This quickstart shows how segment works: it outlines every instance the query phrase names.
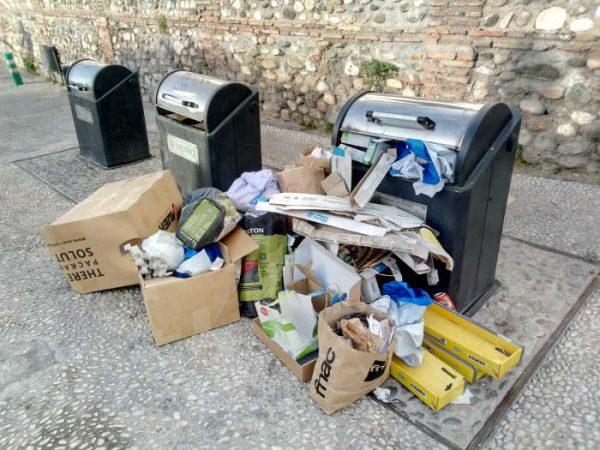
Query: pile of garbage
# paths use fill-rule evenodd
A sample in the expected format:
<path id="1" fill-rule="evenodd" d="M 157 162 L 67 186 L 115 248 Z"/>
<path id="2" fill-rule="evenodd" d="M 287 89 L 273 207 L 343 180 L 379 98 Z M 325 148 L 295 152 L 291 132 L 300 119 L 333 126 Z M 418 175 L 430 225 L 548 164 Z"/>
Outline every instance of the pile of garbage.
<path id="1" fill-rule="evenodd" d="M 500 378 L 520 361 L 522 348 L 480 327 L 459 314 L 444 288 L 455 263 L 438 239 L 438 232 L 426 223 L 426 218 L 375 191 L 388 173 L 414 178 L 414 189 L 434 195 L 452 175 L 452 160 L 442 149 L 427 149 L 410 140 L 392 147 L 383 141 L 369 150 L 370 168 L 358 182 L 352 182 L 352 153 L 343 147 L 303 149 L 297 161 L 276 174 L 270 169 L 244 173 L 224 192 L 214 188 L 199 188 L 182 199 L 169 170 L 105 186 L 45 230 L 45 236 L 74 289 L 85 292 L 132 284 L 132 274 L 122 260 L 124 252 L 133 260 L 156 345 L 162 345 L 240 320 L 240 315 L 252 318 L 255 335 L 302 381 L 310 381 L 310 396 L 328 414 L 347 406 L 379 387 L 390 375 L 436 411 L 463 395 L 465 381 L 472 383 L 485 375 Z M 71 231 L 85 237 L 85 249 L 76 248 L 83 239 L 66 237 Z M 108 239 L 120 243 L 113 249 L 104 245 Z M 81 259 L 78 264 L 69 264 L 69 254 Z M 131 235 L 144 235 L 145 239 L 131 239 Z"/>

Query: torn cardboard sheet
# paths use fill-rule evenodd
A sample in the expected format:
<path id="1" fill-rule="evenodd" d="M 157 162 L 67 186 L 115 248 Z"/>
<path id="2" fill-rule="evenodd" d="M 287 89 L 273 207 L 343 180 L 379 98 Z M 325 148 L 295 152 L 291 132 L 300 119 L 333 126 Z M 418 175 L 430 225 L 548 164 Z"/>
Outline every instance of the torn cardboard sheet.
<path id="1" fill-rule="evenodd" d="M 370 200 L 373 196 L 376 190 L 383 180 L 389 170 L 396 159 L 396 153 L 395 149 L 388 149 L 387 152 L 382 154 L 377 161 L 366 173 L 356 186 L 350 195 L 350 197 L 354 204 L 360 208 L 363 208 Z"/>
<path id="2" fill-rule="evenodd" d="M 257 210 L 262 211 L 267 211 L 286 215 L 342 229 L 369 236 L 377 236 L 382 237 L 388 232 L 387 228 L 377 226 L 371 224 L 358 222 L 350 218 L 330 214 L 323 211 L 291 210 L 282 209 L 275 205 L 265 202 L 259 202 L 257 205 Z"/>
<path id="3" fill-rule="evenodd" d="M 315 226 L 305 221 L 293 218 L 293 230 L 302 235 L 318 241 L 333 243 L 346 244 L 368 247 L 383 249 L 398 252 L 407 252 L 416 256 L 426 259 L 429 253 L 428 249 L 418 237 L 417 233 L 411 233 L 411 236 L 397 233 L 388 233 L 385 237 L 370 236 L 366 236 L 351 232 L 341 230 L 323 225 Z"/>
<path id="4" fill-rule="evenodd" d="M 349 192 L 352 186 L 352 158 L 350 153 L 339 147 L 333 147 L 332 151 L 331 164 L 331 169 L 332 173 L 338 173 L 344 182 L 346 190 Z"/>
<path id="5" fill-rule="evenodd" d="M 322 190 L 329 196 L 340 197 L 346 197 L 349 193 L 344 181 L 341 177 L 338 172 L 332 172 L 329 176 L 320 182 Z"/>

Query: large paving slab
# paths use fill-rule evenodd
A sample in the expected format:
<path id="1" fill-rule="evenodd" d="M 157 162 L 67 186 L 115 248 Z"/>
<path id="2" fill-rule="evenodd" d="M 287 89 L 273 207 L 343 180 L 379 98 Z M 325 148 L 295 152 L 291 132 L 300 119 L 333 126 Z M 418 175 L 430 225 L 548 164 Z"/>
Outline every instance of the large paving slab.
<path id="1" fill-rule="evenodd" d="M 517 174 L 513 177 L 510 194 L 514 200 L 507 208 L 504 233 L 519 239 L 587 259 L 600 262 L 600 191 L 600 185 L 593 185 L 534 177 Z"/>
<path id="2" fill-rule="evenodd" d="M 523 346 L 525 350 L 520 365 L 500 380 L 485 377 L 468 388 L 474 396 L 470 405 L 450 405 L 435 414 L 391 378 L 385 386 L 397 388 L 396 400 L 388 405 L 408 420 L 454 447 L 461 448 L 479 445 L 510 403 L 515 398 L 572 317 L 583 305 L 589 294 L 586 290 L 598 272 L 598 266 L 566 256 L 549 252 L 509 239 L 503 239 L 496 275 L 501 287 L 473 316 L 473 320 Z"/>
<path id="3" fill-rule="evenodd" d="M 77 141 L 66 94 L 58 84 L 53 85 L 32 77 L 24 76 L 25 84 L 17 87 L 11 85 L 6 75 L 2 73 L 0 77 L 0 131 L 2 138 L 0 145 L 0 163 L 29 156 L 42 154 L 77 146 Z"/>
<path id="4" fill-rule="evenodd" d="M 600 290 L 597 289 L 580 312 L 569 326 L 555 348 L 533 378 L 525 387 L 520 397 L 512 405 L 484 446 L 491 449 L 517 448 L 540 449 L 600 449 L 600 397 L 598 393 L 600 374 L 600 360 L 597 356 L 600 343 Z"/>

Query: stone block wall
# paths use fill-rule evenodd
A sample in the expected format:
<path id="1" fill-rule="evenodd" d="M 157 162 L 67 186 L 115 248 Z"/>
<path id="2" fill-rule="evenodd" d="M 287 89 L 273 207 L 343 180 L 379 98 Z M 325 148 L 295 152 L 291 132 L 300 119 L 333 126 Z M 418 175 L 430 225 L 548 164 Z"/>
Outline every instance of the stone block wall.
<path id="1" fill-rule="evenodd" d="M 523 161 L 549 170 L 574 170 L 596 175 L 600 168 L 600 126 L 598 122 L 600 90 L 600 9 L 597 0 L 254 0 L 0 0 L 0 34 L 3 46 L 14 51 L 18 58 L 39 58 L 38 44 L 56 44 L 66 63 L 84 57 L 117 62 L 139 69 L 145 94 L 150 98 L 163 75 L 178 67 L 260 86 L 264 115 L 329 130 L 341 105 L 354 93 L 370 88 L 408 95 L 482 102 L 500 99 L 524 111 L 524 124 L 521 135 Z"/>

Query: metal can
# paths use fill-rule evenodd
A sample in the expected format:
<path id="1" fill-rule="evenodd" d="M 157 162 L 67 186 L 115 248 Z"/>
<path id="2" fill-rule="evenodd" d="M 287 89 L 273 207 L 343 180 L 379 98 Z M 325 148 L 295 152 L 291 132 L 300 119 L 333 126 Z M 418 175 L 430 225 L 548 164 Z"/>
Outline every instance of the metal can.
<path id="1" fill-rule="evenodd" d="M 444 292 L 441 292 L 434 294 L 433 299 L 435 302 L 440 304 L 446 308 L 453 311 L 457 311 L 457 310 L 451 298 L 448 293 Z"/>

